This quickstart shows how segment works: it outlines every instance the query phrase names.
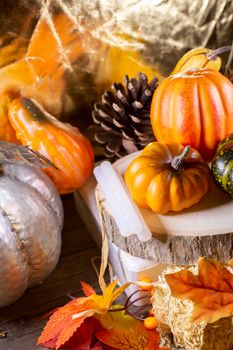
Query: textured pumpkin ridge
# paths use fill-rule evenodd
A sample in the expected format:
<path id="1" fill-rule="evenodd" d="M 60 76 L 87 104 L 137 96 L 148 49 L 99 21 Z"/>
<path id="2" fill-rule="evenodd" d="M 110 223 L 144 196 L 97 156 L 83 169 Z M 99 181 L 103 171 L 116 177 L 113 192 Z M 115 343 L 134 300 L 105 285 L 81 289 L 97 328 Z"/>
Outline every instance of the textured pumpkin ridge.
<path id="1" fill-rule="evenodd" d="M 68 161 L 67 154 L 66 153 L 66 157 L 57 152 L 56 142 L 58 142 L 60 147 L 67 153 L 64 144 L 64 142 L 61 142 L 60 132 L 56 134 L 56 129 L 54 129 L 53 125 L 49 124 L 46 128 L 46 133 L 43 140 L 44 149 L 47 153 L 47 157 L 52 159 L 49 159 L 56 164 L 57 162 L 58 171 L 55 172 L 59 174 L 59 170 L 60 170 L 64 171 L 66 175 L 70 173 L 72 174 L 73 173 L 72 168 L 69 167 L 69 163 Z M 46 150 L 48 149 L 52 150 L 48 153 Z M 50 172 L 50 169 L 46 169 L 46 171 Z"/>
<path id="2" fill-rule="evenodd" d="M 65 146 L 64 142 L 62 142 L 63 150 L 63 154 L 57 154 L 56 150 L 56 146 L 54 145 L 50 148 L 54 148 L 54 152 L 50 152 L 50 155 L 54 154 L 54 158 L 53 156 L 51 160 L 52 161 L 56 164 L 57 163 L 58 168 L 63 171 L 66 178 L 70 181 L 69 178 L 76 175 L 78 173 L 82 178 L 81 182 L 83 183 L 84 181 L 83 177 L 87 174 L 85 174 L 86 169 L 86 165 L 84 165 L 80 158 L 81 157 L 78 153 L 73 151 L 72 155 L 74 156 L 75 154 L 75 162 L 73 161 L 71 156 L 67 150 L 66 146 Z M 51 177 L 55 179 L 55 183 L 56 182 L 60 183 L 60 175 L 59 170 L 52 170 L 48 168 L 49 169 L 45 169 L 45 173 L 46 171 Z M 57 140 L 61 145 L 61 138 L 55 136 Z M 73 185 L 73 190 L 75 190 L 75 188 L 81 184 L 77 185 L 75 182 Z M 91 169 L 93 168 L 89 164 L 90 170 L 89 176 L 91 173 Z M 77 144 L 76 146 L 72 139 L 73 145 L 77 148 Z M 63 183 L 63 179 L 61 179 L 61 186 L 63 186 L 62 183 Z M 67 137 L 68 139 L 68 135 L 64 135 Z M 72 166 L 69 165 L 72 163 Z M 70 187 L 70 183 L 68 186 Z M 79 163 L 79 168 L 78 166 Z"/>
<path id="3" fill-rule="evenodd" d="M 161 184 L 161 178 L 160 174 L 157 173 L 156 175 L 156 172 L 152 179 L 149 180 L 146 194 L 146 206 L 156 212 L 159 211 L 162 213 L 167 211 L 168 205 L 169 200 L 163 201 L 167 204 L 164 207 L 164 203 L 161 207 L 160 202 L 154 201 L 154 195 L 152 200 L 152 191 L 154 194 L 154 188 L 159 184 L 157 183 Z M 160 198 L 166 199 L 164 198 L 170 199 L 169 196 L 169 194 L 165 186 L 161 186 L 160 194 Z M 168 184 L 170 184 L 169 178 L 168 182 L 169 180 Z"/>
<path id="4" fill-rule="evenodd" d="M 207 118 L 209 115 L 208 132 L 211 126 L 213 130 L 212 133 L 213 137 L 211 139 L 216 141 L 211 145 L 212 150 L 217 147 L 217 143 L 224 137 L 225 129 L 227 127 L 223 127 L 223 125 L 226 125 L 226 117 L 224 112 L 226 112 L 224 108 L 224 104 L 222 100 L 221 89 L 222 87 L 220 86 L 218 91 L 215 85 L 219 86 L 219 80 L 215 79 L 215 75 L 211 74 L 211 70 L 209 68 L 203 75 L 205 84 L 203 87 L 200 82 L 202 81 L 198 80 L 198 86 L 199 96 L 201 96 L 201 90 L 203 98 L 198 100 L 201 100 L 200 109 L 205 118 L 200 118 L 201 122 L 200 135 L 200 142 L 198 148 L 200 148 L 202 155 L 207 146 L 208 150 L 209 149 L 208 145 L 208 141 L 207 137 L 204 137 L 204 133 L 203 131 L 205 127 Z M 207 88 L 208 86 L 208 82 L 212 82 L 212 88 L 211 86 L 212 91 L 215 90 L 215 99 L 219 98 L 218 99 L 218 103 L 215 102 L 214 99 L 209 96 L 209 92 Z M 215 126 L 217 120 L 213 120 L 213 116 L 216 119 L 216 114 L 222 118 L 224 117 L 224 120 L 221 119 L 221 124 L 218 129 Z M 210 115 L 206 111 L 206 105 L 208 101 L 208 110 L 210 110 Z M 215 113 L 211 113 L 212 109 L 214 109 Z M 203 101 L 205 101 L 205 106 L 203 106 Z"/>
<path id="5" fill-rule="evenodd" d="M 223 115 L 230 114 L 232 115 L 233 111 L 233 110 L 229 110 L 228 105 L 228 103 L 224 103 L 224 98 L 223 100 L 222 95 L 221 93 L 220 97 L 222 105 Z M 219 90 L 220 92 L 222 88 L 220 84 L 219 85 L 219 80 L 214 77 L 214 75 L 213 74 L 213 79 L 214 83 L 218 86 Z M 225 124 L 225 129 L 228 129 L 228 126 L 229 120 L 227 124 L 227 120 L 225 116 L 225 121 L 224 126 Z M 220 136 L 219 142 L 225 138 L 225 132 L 224 134 Z M 225 77 L 224 77 L 226 82 L 228 82 L 228 79 Z M 228 96 L 228 98 L 232 98 L 230 97 Z"/>
<path id="6" fill-rule="evenodd" d="M 17 243 L 18 241 L 20 251 L 23 253 L 23 257 L 25 258 L 25 262 L 27 265 L 30 270 L 31 268 L 31 267 L 29 259 L 28 254 L 23 243 L 20 239 L 19 235 L 20 231 L 18 231 L 16 227 L 19 225 L 17 222 L 13 222 L 12 219 L 13 219 L 10 214 L 9 216 L 6 211 L 1 207 L 0 208 L 1 213 L 2 211 L 3 216 L 6 221 L 7 224 L 10 224 L 10 227 L 9 227 L 11 231 L 17 239 Z"/>
<path id="7" fill-rule="evenodd" d="M 182 180 L 180 176 L 176 177 L 178 178 L 173 177 L 171 180 L 171 181 L 175 182 L 176 188 L 175 186 L 175 190 L 171 191 L 172 187 L 174 187 L 174 184 L 170 189 L 170 199 L 172 206 L 171 204 L 171 209 L 174 211 L 178 211 L 182 209 L 178 202 L 177 201 L 177 194 L 180 193 L 180 197 L 184 197 L 186 190 L 185 192 L 183 181 L 183 177 Z M 185 207 L 188 205 L 187 200 L 186 200 L 184 205 Z"/>
<path id="8" fill-rule="evenodd" d="M 227 166 L 221 178 L 222 178 L 222 182 L 221 180 L 222 185 L 226 192 L 227 191 L 228 193 L 228 186 L 232 185 L 231 184 L 229 177 L 229 174 L 230 176 L 232 171 L 233 165 L 233 159 L 231 160 L 227 163 Z"/>
<path id="9" fill-rule="evenodd" d="M 26 277 L 27 277 L 27 283 L 26 287 L 23 292 L 30 286 L 31 286 L 41 281 L 41 278 L 38 279 L 38 277 L 33 281 L 32 277 L 34 278 L 33 273 L 34 275 L 35 270 L 33 268 L 33 262 L 30 252 L 29 254 L 30 247 L 25 243 L 24 242 L 25 237 L 23 235 L 23 238 L 20 237 L 22 230 L 19 223 L 15 222 L 13 222 L 11 216 L 9 215 L 1 208 L 2 212 L 4 212 L 6 217 L 8 218 L 8 222 L 10 225 L 10 229 L 17 239 L 19 250 L 21 254 L 24 258 L 25 263 L 28 269 L 28 273 Z M 52 210 L 47 204 L 44 199 L 40 198 L 39 201 L 44 204 L 51 213 L 50 219 L 54 216 L 54 212 Z M 32 194 L 35 192 L 32 186 L 29 186 L 27 191 L 27 195 Z M 21 184 L 22 190 L 25 191 L 27 187 L 25 183 L 18 181 Z M 31 233 L 30 229 L 25 228 L 25 231 L 29 234 Z M 36 266 L 37 265 L 34 261 L 34 265 Z M 55 220 L 54 218 L 54 222 L 55 224 Z M 59 249 L 57 250 L 60 250 L 60 246 Z"/>
<path id="10" fill-rule="evenodd" d="M 89 162 L 90 166 L 91 166 L 93 159 L 93 154 L 89 152 L 83 152 L 83 148 L 76 142 L 74 142 L 74 140 L 70 133 L 67 133 L 66 136 L 67 138 L 71 143 L 75 149 L 78 149 L 78 152 L 74 152 L 76 158 L 79 162 L 80 167 L 83 168 L 83 172 L 85 173 L 85 167 L 81 159 L 83 155 L 83 157 L 88 155 L 89 159 L 88 158 Z M 84 138 L 82 134 L 79 135 L 82 145 L 86 147 L 88 144 L 89 146 L 89 141 L 86 141 L 88 140 Z M 74 136 L 77 140 L 77 136 L 75 135 Z"/>
<path id="11" fill-rule="evenodd" d="M 10 229 L 11 231 L 14 235 L 17 240 L 20 252 L 21 252 L 24 259 L 26 265 L 28 269 L 28 273 L 26 277 L 27 277 L 27 284 L 24 290 L 25 291 L 28 287 L 30 284 L 30 278 L 29 280 L 30 275 L 32 272 L 32 266 L 30 262 L 30 258 L 27 250 L 25 246 L 19 236 L 20 234 L 20 230 L 18 231 L 16 227 L 18 226 L 18 223 L 16 222 L 12 222 L 12 218 L 2 209 L 4 208 L 0 208 L 0 209 L 3 213 L 4 217 L 7 218 L 7 221 L 10 225 Z"/>
<path id="12" fill-rule="evenodd" d="M 190 138 L 190 140 L 187 139 L 187 134 L 185 142 L 182 142 L 182 137 L 183 136 L 179 135 L 179 143 L 186 145 L 188 144 L 195 149 L 197 149 L 202 139 L 202 133 L 203 121 L 200 116 L 201 116 L 201 111 L 203 110 L 202 106 L 199 102 L 198 98 L 200 94 L 200 88 L 198 79 L 195 77 L 190 77 L 190 81 L 181 79 L 179 80 L 183 82 L 185 92 L 185 94 L 189 87 L 190 82 L 193 86 L 192 96 L 190 99 L 187 110 L 187 120 L 185 120 L 183 127 L 186 131 L 189 127 L 191 127 Z M 190 117 L 193 111 L 195 116 L 191 122 L 190 118 Z M 185 100 L 189 100 L 188 96 L 184 95 L 183 100 L 186 104 Z M 176 107 L 176 111 L 180 108 L 179 104 Z M 180 129 L 177 123 L 176 125 L 176 129 Z M 195 106 L 198 105 L 198 108 L 194 108 L 194 104 L 195 102 Z M 177 122 L 178 124 L 178 119 Z"/>
<path id="13" fill-rule="evenodd" d="M 51 204 L 44 194 L 37 189 L 37 188 L 33 186 L 29 183 L 27 183 L 27 186 L 30 187 L 33 192 L 37 193 L 37 194 L 41 199 L 42 202 L 45 202 L 48 207 L 53 213 L 56 216 L 59 227 L 62 229 L 63 226 L 63 212 L 62 208 L 60 212 L 59 210 L 56 211 Z M 10 177 L 12 178 L 16 181 L 22 184 L 26 184 L 21 179 L 14 177 Z M 50 180 L 51 184 L 51 186 L 54 186 L 50 179 L 49 178 L 45 180 Z M 41 175 L 44 176 L 42 175 L 46 176 L 43 172 Z M 62 207 L 62 202 L 61 204 L 61 209 Z M 58 197 L 59 199 L 60 201 L 60 197 Z M 62 217 L 59 216 L 61 216 L 62 214 Z"/>
<path id="14" fill-rule="evenodd" d="M 204 112 L 202 104 L 200 100 L 201 93 L 200 92 L 200 87 L 197 80 L 196 85 L 196 92 L 197 90 L 196 102 L 198 106 L 198 123 L 200 126 L 200 130 L 198 138 L 198 142 L 200 149 L 200 150 L 201 155 L 204 151 L 204 131 L 203 133 L 204 127 L 203 120 L 201 116 Z"/>
<path id="15" fill-rule="evenodd" d="M 170 120 L 167 120 L 166 117 L 166 113 L 162 113 L 162 109 L 161 111 L 161 115 L 164 115 L 164 120 L 162 120 L 162 123 L 163 127 L 167 126 L 167 122 L 168 124 L 169 130 L 169 134 L 174 127 L 176 123 L 176 119 L 174 118 L 173 117 L 173 112 L 171 112 L 170 116 Z M 166 110 L 168 107 L 169 112 L 176 104 L 176 100 L 175 96 L 173 97 L 171 105 L 170 102 L 169 94 L 167 97 L 167 90 L 166 92 L 167 86 L 165 86 L 163 94 L 162 93 L 161 100 L 163 97 L 163 95 L 165 95 L 167 102 Z M 174 86 L 173 87 L 173 91 L 176 91 L 176 86 L 178 85 L 179 81 L 179 80 L 173 82 Z M 179 143 L 179 139 L 175 138 L 174 142 L 175 142 Z M 174 92 L 170 91 L 170 94 L 173 95 L 173 93 Z M 168 80 L 166 85 L 170 84 Z M 163 129 L 163 134 L 165 130 L 166 129 Z M 172 76 L 171 79 L 172 80 L 173 80 Z M 161 138 L 163 137 L 161 134 Z"/>
<path id="16" fill-rule="evenodd" d="M 16 131 L 18 137 L 24 145 L 29 145 L 34 150 L 39 152 L 45 156 L 53 163 L 57 166 L 58 170 L 53 168 L 43 169 L 52 179 L 61 193 L 67 193 L 73 191 L 82 186 L 90 175 L 93 167 L 94 155 L 90 142 L 81 134 L 77 128 L 62 123 L 48 113 L 35 101 L 29 99 L 29 109 L 28 106 L 28 100 L 17 99 L 11 105 L 9 112 L 9 116 L 12 124 Z M 38 109 L 43 115 L 42 124 L 37 118 Z"/>
<path id="17" fill-rule="evenodd" d="M 205 121 L 209 115 L 208 130 L 210 130 L 210 126 L 213 130 L 212 133 L 213 135 L 212 140 L 216 141 L 209 147 L 213 148 L 217 148 L 217 143 L 224 137 L 225 127 L 222 126 L 226 124 L 226 118 L 224 118 L 224 120 L 221 120 L 221 124 L 217 129 L 215 126 L 216 123 L 219 124 L 217 119 L 216 121 L 216 115 L 218 116 L 217 117 L 221 115 L 223 119 L 224 113 L 223 114 L 224 110 L 223 106 L 222 97 L 220 93 L 218 91 L 215 86 L 212 86 L 212 93 L 214 89 L 216 91 L 215 95 L 215 99 L 211 99 L 211 95 L 210 97 L 206 85 L 203 89 L 204 97 L 201 101 L 205 101 L 205 105 L 206 104 L 208 100 L 208 106 L 210 110 L 210 116 L 207 112 L 206 114 L 202 104 L 203 115 L 204 113 L 206 117 L 202 120 Z M 215 78 L 214 80 L 212 76 L 206 76 L 205 74 L 205 79 L 207 82 L 215 83 Z M 204 141 L 204 145 L 207 146 L 209 142 L 208 141 L 207 136 L 206 138 L 202 137 Z M 215 113 L 211 114 L 211 109 L 214 109 Z M 199 82 L 199 89 L 202 89 L 202 87 Z M 218 102 L 214 102 L 218 99 Z M 212 120 L 213 118 L 214 116 L 214 120 Z"/>
<path id="18" fill-rule="evenodd" d="M 60 198 L 52 183 L 49 179 L 42 171 L 35 168 L 23 165 L 7 164 L 3 164 L 1 167 L 2 172 L 0 180 L 0 205 L 7 215 L 4 216 L 8 221 L 8 225 L 4 226 L 3 221 L 3 216 L 0 211 L 1 228 L 0 235 L 1 267 L 1 277 L 3 285 L 0 289 L 0 306 L 6 306 L 15 301 L 21 296 L 28 287 L 41 281 L 51 273 L 57 263 L 60 254 L 61 240 L 60 235 L 63 218 L 63 212 Z"/>
<path id="19" fill-rule="evenodd" d="M 184 163 L 180 169 L 172 169 L 171 161 L 175 156 L 180 155 L 185 148 L 178 144 L 171 144 L 167 145 L 156 142 L 148 145 L 138 157 L 134 159 L 127 169 L 125 175 L 125 180 L 131 194 L 136 203 L 140 206 L 151 209 L 155 212 L 161 214 L 165 214 L 170 211 L 178 211 L 187 208 L 199 202 L 206 193 L 208 189 L 210 175 L 208 166 L 201 158 L 197 151 L 191 149 L 184 159 Z"/>
<path id="20" fill-rule="evenodd" d="M 227 114 L 233 113 L 233 109 L 231 112 L 228 108 L 228 104 L 224 101 L 222 94 L 220 96 L 222 111 L 222 115 L 225 116 L 224 124 L 224 128 L 223 132 L 220 136 L 218 143 L 225 137 L 226 131 L 224 131 L 228 129 L 228 125 L 229 121 L 227 120 L 226 115 Z M 219 91 L 221 91 L 221 87 L 218 80 L 214 78 L 214 76 L 213 75 L 213 79 L 215 83 L 219 88 Z M 227 80 L 226 77 L 225 79 Z"/>
<path id="21" fill-rule="evenodd" d="M 233 122 L 231 116 L 233 108 L 232 95 L 233 87 L 229 80 L 218 72 L 212 69 L 200 69 L 200 70 L 181 73 L 175 75 L 167 78 L 162 82 L 155 92 L 152 100 L 151 111 L 151 120 L 154 132 L 159 142 L 170 143 L 168 142 L 180 143 L 184 145 L 190 144 L 193 148 L 198 149 L 206 159 L 210 159 L 215 151 L 218 143 L 222 139 L 227 136 L 227 133 L 233 132 Z"/>
<path id="22" fill-rule="evenodd" d="M 21 266 L 23 265 L 27 270 L 24 269 L 17 273 L 17 279 L 14 275 L 14 284 L 17 280 L 17 290 L 13 289 L 7 290 L 7 296 L 4 290 L 7 286 L 2 286 L 0 293 L 2 297 L 0 300 L 0 307 L 5 306 L 15 301 L 19 297 L 23 295 L 28 286 L 28 281 L 29 271 L 30 271 L 27 259 L 27 256 L 19 254 L 15 256 L 15 260 L 17 260 L 17 267 Z M 7 229 L 13 237 L 11 238 L 16 239 L 15 245 L 21 252 L 21 246 L 22 246 L 21 242 L 18 237 L 7 213 L 0 207 L 0 215 L 1 213 L 0 221 L 3 220 L 2 222 L 6 223 L 6 226 L 4 234 L 6 234 Z M 8 271 L 8 267 L 7 274 L 7 279 L 12 279 L 12 271 Z M 1 278 L 1 283 L 6 279 L 4 275 Z M 8 247 L 7 253 L 9 253 L 9 245 Z M 9 286 L 9 281 L 5 283 Z M 4 270 L 0 272 L 4 274 Z M 13 261 L 10 262 L 13 264 Z M 12 243 L 11 246 L 12 249 Z M 1 239 L 0 242 L 1 244 Z M 3 256 L 4 258 L 4 253 Z"/>
<path id="23" fill-rule="evenodd" d="M 202 183 L 204 182 L 201 181 L 203 176 L 206 176 L 208 181 L 209 177 L 209 173 L 205 172 L 205 168 L 198 165 L 196 169 L 192 169 L 192 171 L 190 174 L 190 181 L 192 184 L 192 185 L 196 190 L 197 195 L 196 197 L 196 201 L 194 204 L 198 203 L 204 196 L 207 192 L 208 190 L 208 186 L 206 182 Z M 202 195 L 198 194 L 199 187 L 201 184 L 203 187 L 203 191 Z M 200 175 L 197 168 L 202 172 L 202 178 Z M 197 183 L 197 178 L 198 180 L 199 185 Z M 195 175 L 194 173 L 196 173 L 196 177 Z M 192 177 L 195 176 L 195 178 Z"/>
<path id="24" fill-rule="evenodd" d="M 66 170 L 70 168 L 66 166 L 66 167 L 63 168 L 63 164 L 59 162 L 58 164 L 58 156 L 54 157 L 53 156 L 54 153 L 56 153 L 56 147 L 52 139 L 56 139 L 54 135 L 49 129 L 49 124 L 46 129 L 46 134 L 43 134 L 43 141 L 41 140 L 40 142 L 43 146 L 43 154 L 52 162 L 57 164 L 58 169 Z M 21 121 L 20 118 L 14 119 L 14 124 L 16 127 L 16 133 L 23 145 L 27 145 L 31 147 L 32 149 L 36 148 L 37 149 L 38 147 L 37 142 L 38 142 L 36 138 L 31 139 L 33 133 L 32 131 L 32 135 L 28 132 L 27 128 L 24 127 L 23 122 L 20 124 Z M 59 170 L 53 170 L 52 172 L 49 168 L 43 170 L 50 175 L 51 171 L 53 174 L 55 171 L 59 173 Z M 48 147 L 54 150 L 53 152 L 48 153 L 47 150 Z M 38 122 L 35 119 L 34 123 Z M 22 131 L 17 131 L 19 130 L 24 130 Z M 64 160 L 65 160 L 66 163 L 66 157 Z"/>
<path id="25" fill-rule="evenodd" d="M 171 90 L 169 95 L 166 91 L 166 87 L 162 93 L 160 98 L 163 99 L 165 95 L 165 98 L 170 101 L 169 104 L 169 110 L 172 110 L 173 105 L 174 107 L 175 100 L 173 97 L 171 102 L 170 100 L 171 100 L 172 92 Z M 166 125 L 170 128 L 169 129 L 174 127 L 174 119 L 170 118 L 170 120 L 166 120 L 166 117 L 165 120 L 163 120 L 161 121 L 162 125 Z M 162 111 L 158 112 L 162 115 L 163 115 Z M 175 87 L 174 85 L 174 89 L 175 91 Z M 177 142 L 176 139 L 175 142 Z M 171 79 L 172 81 L 172 76 Z M 165 117 L 165 112 L 164 115 Z M 157 135 L 156 136 L 158 139 Z M 171 96 L 169 96 L 170 94 Z M 172 113 L 171 114 L 172 116 Z"/>
<path id="26" fill-rule="evenodd" d="M 50 147 L 48 149 L 54 149 L 54 151 L 49 153 L 47 157 L 58 166 L 59 169 L 63 171 L 66 177 L 68 178 L 73 175 L 74 177 L 77 172 L 82 176 L 82 181 L 84 181 L 83 177 L 85 176 L 86 167 L 81 160 L 81 156 L 79 152 L 75 152 L 74 149 L 78 149 L 78 151 L 82 151 L 80 146 L 74 140 L 69 134 L 68 132 L 63 132 L 62 128 L 57 134 L 56 126 L 54 129 L 51 123 L 47 128 L 48 132 L 50 130 L 51 134 L 55 139 L 63 148 L 63 154 L 59 153 L 57 157 L 56 147 L 55 143 L 53 143 L 47 135 L 45 135 L 48 141 L 48 145 L 52 145 L 44 148 Z M 54 180 L 59 183 L 60 175 L 59 170 L 55 171 L 53 168 L 52 170 L 48 168 L 44 170 L 53 178 L 57 180 Z M 65 145 L 67 138 L 73 147 L 73 151 L 72 155 L 75 156 L 75 162 L 72 161 L 72 158 L 67 149 Z M 89 157 L 90 169 L 91 174 L 91 164 L 92 162 Z M 85 141 L 83 144 L 83 140 L 81 140 L 82 144 L 86 146 Z M 74 189 L 77 187 L 73 184 Z M 73 163 L 71 168 L 70 163 Z M 75 163 L 78 162 L 79 166 Z M 51 156 L 54 154 L 54 157 Z M 81 169 L 82 175 L 80 172 Z"/>
<path id="27" fill-rule="evenodd" d="M 27 287 L 32 286 L 37 283 L 41 281 L 41 278 L 33 281 L 31 277 L 35 271 L 32 266 L 37 264 L 32 264 L 32 260 L 29 251 L 30 247 L 25 245 L 21 239 L 20 240 L 20 236 L 21 230 L 16 230 L 18 229 L 14 226 L 16 225 L 17 227 L 17 223 L 13 223 L 9 217 L 9 220 L 14 231 L 18 239 L 21 244 L 21 248 L 20 249 L 25 257 L 27 264 L 30 269 L 31 273 L 29 275 Z M 16 180 L 22 187 L 26 187 L 30 188 L 30 191 L 33 198 L 33 193 L 37 195 L 38 198 L 40 203 L 37 204 L 43 203 L 43 205 L 46 209 L 47 211 L 51 213 L 51 215 L 50 219 L 54 217 L 54 223 L 57 227 L 57 235 L 60 235 L 59 225 L 59 221 L 57 219 L 57 215 L 56 213 L 49 203 L 42 194 L 41 192 L 40 192 L 34 187 L 29 184 L 29 185 L 17 178 Z M 54 247 L 54 251 L 60 252 L 61 246 L 61 242 L 60 240 L 56 240 L 57 245 L 58 246 Z M 56 265 L 58 261 L 59 257 L 60 254 L 57 254 L 57 258 L 55 262 L 54 260 L 54 265 Z M 50 272 L 46 272 L 47 277 Z"/>
<path id="28" fill-rule="evenodd" d="M 6 167 L 7 174 L 9 178 L 20 184 L 25 185 L 30 188 L 34 191 L 44 200 L 54 213 L 57 218 L 60 228 L 62 228 L 63 224 L 63 208 L 61 200 L 59 195 L 55 187 L 50 178 L 39 169 L 35 167 L 31 167 L 22 165 L 18 165 L 8 164 Z M 38 183 L 33 186 L 32 184 L 35 180 L 36 177 L 36 183 L 39 179 L 40 186 L 39 184 L 40 191 L 38 188 Z M 29 176 L 32 182 L 26 182 Z M 5 166 L 3 164 L 3 175 Z M 23 177 L 21 174 L 21 169 L 24 175 Z M 13 169 L 19 169 L 15 172 Z M 1 174 L 1 166 L 0 168 L 0 176 Z M 27 171 L 25 170 L 27 167 Z M 42 182 L 43 184 L 41 188 Z"/>

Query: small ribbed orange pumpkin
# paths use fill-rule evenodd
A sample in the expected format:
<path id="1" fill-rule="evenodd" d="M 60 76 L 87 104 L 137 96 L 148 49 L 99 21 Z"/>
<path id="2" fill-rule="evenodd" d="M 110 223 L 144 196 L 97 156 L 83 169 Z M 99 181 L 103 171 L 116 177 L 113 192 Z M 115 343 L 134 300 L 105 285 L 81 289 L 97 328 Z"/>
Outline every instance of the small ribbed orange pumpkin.
<path id="1" fill-rule="evenodd" d="M 72 192 L 82 186 L 88 179 L 93 169 L 94 155 L 92 147 L 88 140 L 80 133 L 78 129 L 68 124 L 64 124 L 49 114 L 35 101 L 27 98 L 16 98 L 9 106 L 9 119 L 16 133 L 17 138 L 21 141 L 23 145 L 28 145 L 32 149 L 39 152 L 50 160 L 58 169 L 52 167 L 44 169 L 53 181 L 61 194 Z"/>
<path id="2" fill-rule="evenodd" d="M 220 73 L 215 70 L 207 69 L 189 70 L 189 71 L 176 74 L 165 79 L 156 90 L 152 99 L 151 112 L 151 122 L 156 137 L 159 142 L 168 143 L 179 143 L 185 145 L 189 145 L 200 152 L 204 159 L 209 160 L 213 157 L 214 153 L 219 142 L 229 134 L 233 132 L 233 84 L 225 77 Z"/>
<path id="3" fill-rule="evenodd" d="M 207 164 L 202 159 L 198 152 L 188 146 L 184 147 L 179 144 L 173 144 L 167 145 L 156 142 L 153 142 L 146 146 L 140 155 L 133 160 L 128 167 L 125 174 L 125 181 L 133 199 L 140 207 L 149 208 L 153 211 L 160 214 L 164 214 L 170 211 L 178 211 L 191 206 L 200 201 L 208 190 L 210 176 L 210 172 Z"/>

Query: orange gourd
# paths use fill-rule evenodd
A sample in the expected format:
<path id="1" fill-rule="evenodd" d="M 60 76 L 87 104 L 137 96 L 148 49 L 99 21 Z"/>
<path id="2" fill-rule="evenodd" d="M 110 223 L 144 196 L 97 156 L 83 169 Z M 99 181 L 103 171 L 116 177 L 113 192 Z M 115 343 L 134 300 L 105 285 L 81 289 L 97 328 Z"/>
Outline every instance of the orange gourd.
<path id="1" fill-rule="evenodd" d="M 9 106 L 9 119 L 16 133 L 17 138 L 21 141 L 23 145 L 28 145 L 32 149 L 39 152 L 50 160 L 57 168 L 54 167 L 46 168 L 45 171 L 53 181 L 61 194 L 72 192 L 82 186 L 88 180 L 93 168 L 94 155 L 92 147 L 88 140 L 80 133 L 78 129 L 68 124 L 64 124 L 49 114 L 36 102 L 27 98 L 17 98 Z"/>
<path id="2" fill-rule="evenodd" d="M 221 67 L 221 58 L 217 56 L 222 52 L 225 47 L 213 51 L 207 48 L 195 48 L 185 53 L 177 63 L 174 69 L 171 74 L 175 74 L 181 72 L 185 72 L 191 69 L 196 68 L 198 69 L 203 68 L 210 68 L 219 71 Z M 212 54 L 212 59 L 211 57 Z"/>
<path id="3" fill-rule="evenodd" d="M 155 213 L 164 214 L 170 211 L 178 211 L 191 206 L 201 200 L 208 190 L 210 176 L 210 172 L 207 164 L 202 159 L 198 152 L 188 146 L 184 147 L 179 144 L 173 144 L 167 145 L 156 142 L 153 142 L 144 148 L 141 154 L 131 162 L 126 171 L 125 176 L 125 181 L 134 200 L 140 207 L 151 208 Z"/>
<path id="4" fill-rule="evenodd" d="M 179 143 L 185 145 L 189 145 L 199 151 L 204 159 L 209 160 L 213 157 L 218 143 L 229 134 L 233 132 L 233 86 L 231 82 L 220 73 L 215 70 L 207 69 L 196 69 L 176 74 L 165 79 L 156 90 L 152 99 L 151 112 L 151 122 L 156 137 L 159 142 L 168 143 Z"/>

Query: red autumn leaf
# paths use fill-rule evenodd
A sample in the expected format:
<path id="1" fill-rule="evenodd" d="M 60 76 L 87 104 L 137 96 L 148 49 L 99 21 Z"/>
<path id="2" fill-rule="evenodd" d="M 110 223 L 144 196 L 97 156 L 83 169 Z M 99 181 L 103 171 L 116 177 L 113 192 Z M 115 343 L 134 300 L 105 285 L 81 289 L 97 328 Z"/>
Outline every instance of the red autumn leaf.
<path id="1" fill-rule="evenodd" d="M 122 328 L 118 328 L 116 327 L 108 330 L 104 330 L 97 333 L 97 338 L 102 342 L 107 345 L 108 345 L 117 349 L 126 350 L 159 350 L 159 334 L 155 331 L 150 331 L 145 328 L 141 323 L 138 323 L 136 327 Z"/>
<path id="2" fill-rule="evenodd" d="M 90 349 L 93 350 L 118 350 L 116 349 L 115 349 L 106 345 L 105 345 L 102 343 L 98 341 L 98 342 L 94 344 L 94 346 Z"/>
<path id="3" fill-rule="evenodd" d="M 101 324 L 97 319 L 93 317 L 89 317 L 83 322 L 79 328 L 75 331 L 73 335 L 62 347 L 67 350 L 116 350 L 105 345 L 96 339 L 95 334 L 100 331 L 104 329 Z M 49 341 L 44 343 L 45 348 L 57 349 L 56 348 L 57 337 Z"/>
<path id="4" fill-rule="evenodd" d="M 91 286 L 85 282 L 81 281 L 81 283 L 80 281 L 83 292 L 84 293 L 86 297 L 90 296 L 96 293 L 92 286 Z"/>
<path id="5" fill-rule="evenodd" d="M 43 343 L 44 347 L 51 349 L 55 349 L 56 348 L 56 344 L 57 338 L 56 336 L 55 338 L 51 339 L 48 341 L 46 341 Z"/>
<path id="6" fill-rule="evenodd" d="M 69 350 L 91 350 L 93 349 L 92 345 L 95 339 L 95 334 L 99 331 L 103 329 L 101 324 L 97 319 L 93 317 L 89 317 L 89 318 L 85 320 L 83 324 L 78 328 L 68 342 L 65 343 L 63 347 Z"/>
<path id="7" fill-rule="evenodd" d="M 56 349 L 58 349 L 65 343 L 69 340 L 74 333 L 81 325 L 87 316 L 80 317 L 76 319 L 73 319 L 73 315 L 93 309 L 97 305 L 93 301 L 86 298 L 78 298 L 73 300 L 53 313 L 38 340 L 38 345 L 41 344 L 46 346 L 51 343 L 53 344 L 56 339 Z"/>
<path id="8" fill-rule="evenodd" d="M 196 275 L 189 270 L 185 269 L 175 273 L 165 275 L 166 280 L 171 290 L 172 295 L 177 298 L 190 300 L 194 303 L 194 307 L 192 315 L 192 320 L 196 322 L 205 321 L 209 323 L 215 322 L 221 318 L 231 316 L 233 315 L 233 274 L 227 270 L 225 266 L 216 260 L 208 260 L 204 258 L 199 258 L 198 263 L 198 274 Z"/>
<path id="9" fill-rule="evenodd" d="M 99 342 L 98 342 L 95 344 L 94 345 L 91 350 L 102 350 L 106 350 L 106 348 L 104 349 L 103 344 Z"/>

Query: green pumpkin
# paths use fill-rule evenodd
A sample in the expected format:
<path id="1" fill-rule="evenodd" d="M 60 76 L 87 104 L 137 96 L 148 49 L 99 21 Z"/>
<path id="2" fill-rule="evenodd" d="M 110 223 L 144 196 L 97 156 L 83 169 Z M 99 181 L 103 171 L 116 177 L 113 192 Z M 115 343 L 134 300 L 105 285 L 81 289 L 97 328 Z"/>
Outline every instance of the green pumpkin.
<path id="1" fill-rule="evenodd" d="M 230 135 L 219 143 L 216 153 L 213 159 L 211 170 L 212 174 L 213 174 L 215 182 L 223 189 L 227 192 L 233 197 L 233 134 L 230 134 Z"/>

